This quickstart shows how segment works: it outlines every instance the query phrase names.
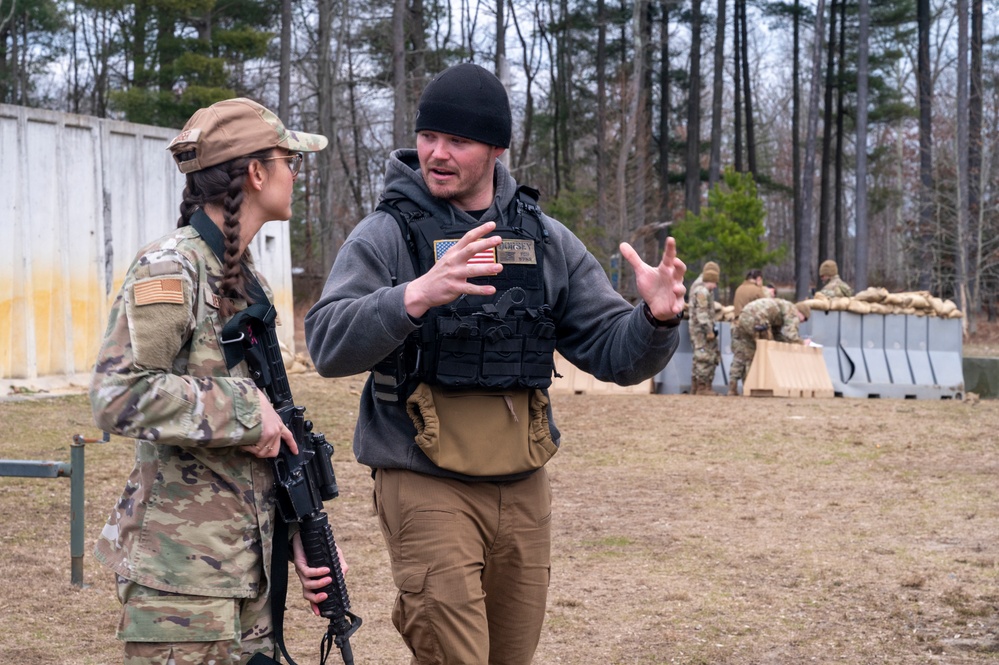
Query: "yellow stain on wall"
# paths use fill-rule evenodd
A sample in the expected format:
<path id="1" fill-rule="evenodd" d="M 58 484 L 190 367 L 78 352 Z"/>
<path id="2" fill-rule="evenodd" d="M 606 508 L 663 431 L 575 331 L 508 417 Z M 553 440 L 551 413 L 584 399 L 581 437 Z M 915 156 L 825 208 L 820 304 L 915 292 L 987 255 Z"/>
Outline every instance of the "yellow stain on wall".
<path id="1" fill-rule="evenodd" d="M 14 285 L 10 295 L 0 291 L 0 361 L 0 379 L 28 379 L 42 376 L 90 372 L 93 367 L 106 329 L 108 312 L 124 281 L 124 275 L 114 277 L 115 287 L 110 296 L 106 297 L 97 275 L 87 273 L 88 266 L 83 266 L 68 278 L 61 271 L 43 270 L 36 263 L 32 272 L 30 297 L 17 296 L 18 285 L 6 274 L 0 274 L 1 283 Z M 294 350 L 294 316 L 292 290 L 287 288 L 274 290 L 274 300 L 282 325 L 278 329 L 279 336 L 288 348 Z M 35 360 L 34 368 L 29 365 L 29 349 L 33 349 Z M 29 335 L 29 324 L 33 324 L 34 336 Z"/>

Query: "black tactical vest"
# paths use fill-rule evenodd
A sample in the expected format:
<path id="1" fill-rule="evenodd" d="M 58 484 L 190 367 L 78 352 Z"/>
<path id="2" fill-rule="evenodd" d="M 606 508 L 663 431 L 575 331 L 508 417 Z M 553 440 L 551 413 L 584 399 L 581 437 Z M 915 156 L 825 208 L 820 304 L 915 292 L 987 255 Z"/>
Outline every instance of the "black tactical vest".
<path id="1" fill-rule="evenodd" d="M 555 328 L 550 306 L 545 302 L 544 277 L 544 246 L 548 241 L 548 234 L 542 223 L 537 191 L 523 186 L 518 189 L 505 219 L 496 220 L 497 228 L 490 235 L 503 237 L 503 243 L 476 259 L 504 264 L 503 270 L 497 275 L 469 280 L 477 283 L 495 285 L 496 293 L 490 296 L 464 295 L 451 303 L 433 308 L 427 313 L 422 328 L 391 356 L 373 368 L 376 394 L 380 401 L 402 403 L 419 382 L 452 387 L 477 387 L 495 389 L 550 387 L 554 368 Z M 407 199 L 386 199 L 377 208 L 388 213 L 396 220 L 405 238 L 417 274 L 422 275 L 467 232 L 468 228 L 446 225 Z"/>

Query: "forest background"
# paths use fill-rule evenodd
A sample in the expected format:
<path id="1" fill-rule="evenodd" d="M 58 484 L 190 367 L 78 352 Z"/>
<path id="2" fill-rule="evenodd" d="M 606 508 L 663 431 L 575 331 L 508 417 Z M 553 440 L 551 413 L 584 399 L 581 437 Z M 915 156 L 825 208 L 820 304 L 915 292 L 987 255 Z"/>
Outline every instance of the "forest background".
<path id="1" fill-rule="evenodd" d="M 504 157 L 518 181 L 541 189 L 545 211 L 571 227 L 605 265 L 622 292 L 629 290 L 615 248 L 628 239 L 654 262 L 667 233 L 700 239 L 698 256 L 679 251 L 693 275 L 727 243 L 735 245 L 722 262 L 723 286 L 733 290 L 749 267 L 764 267 L 768 281 L 793 285 L 794 297 L 803 299 L 816 284 L 818 263 L 832 257 L 855 288 L 921 289 L 956 300 L 973 332 L 979 316 L 995 320 L 999 285 L 999 13 L 993 1 L 945 0 L 689 0 L 378 0 L 363 4 L 344 0 L 0 0 L 0 101 L 177 128 L 198 108 L 223 98 L 248 95 L 275 109 L 289 125 L 330 136 L 331 148 L 311 157 L 298 180 L 292 231 L 297 299 L 313 299 L 347 234 L 377 203 L 385 160 L 392 148 L 413 146 L 412 120 L 419 93 L 432 75 L 455 62 L 476 62 L 496 71 L 511 92 L 515 140 Z"/>

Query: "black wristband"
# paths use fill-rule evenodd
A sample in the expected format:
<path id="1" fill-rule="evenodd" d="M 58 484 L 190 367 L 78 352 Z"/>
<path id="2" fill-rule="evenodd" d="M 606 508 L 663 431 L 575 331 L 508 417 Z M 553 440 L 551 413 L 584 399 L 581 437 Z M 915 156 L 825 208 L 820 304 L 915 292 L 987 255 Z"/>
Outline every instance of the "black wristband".
<path id="1" fill-rule="evenodd" d="M 643 311 L 646 318 L 650 324 L 657 328 L 674 328 L 678 326 L 682 320 L 682 312 L 667 320 L 658 320 L 653 314 L 647 303 L 643 303 Z"/>

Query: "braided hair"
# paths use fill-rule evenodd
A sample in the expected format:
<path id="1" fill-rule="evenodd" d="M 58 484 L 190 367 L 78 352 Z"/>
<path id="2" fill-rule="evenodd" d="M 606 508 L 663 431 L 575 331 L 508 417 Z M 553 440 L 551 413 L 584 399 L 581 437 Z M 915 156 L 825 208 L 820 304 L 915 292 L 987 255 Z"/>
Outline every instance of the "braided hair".
<path id="1" fill-rule="evenodd" d="M 266 157 L 271 153 L 268 149 L 230 160 L 220 164 L 187 174 L 177 227 L 188 226 L 194 213 L 209 203 L 221 206 L 223 213 L 224 260 L 223 277 L 219 287 L 221 299 L 220 314 L 224 317 L 232 316 L 235 312 L 234 300 L 239 299 L 249 300 L 245 285 L 245 278 L 241 264 L 243 253 L 240 248 L 240 207 L 245 196 L 244 188 L 251 161 Z M 181 160 L 189 157 L 180 155 Z"/>

